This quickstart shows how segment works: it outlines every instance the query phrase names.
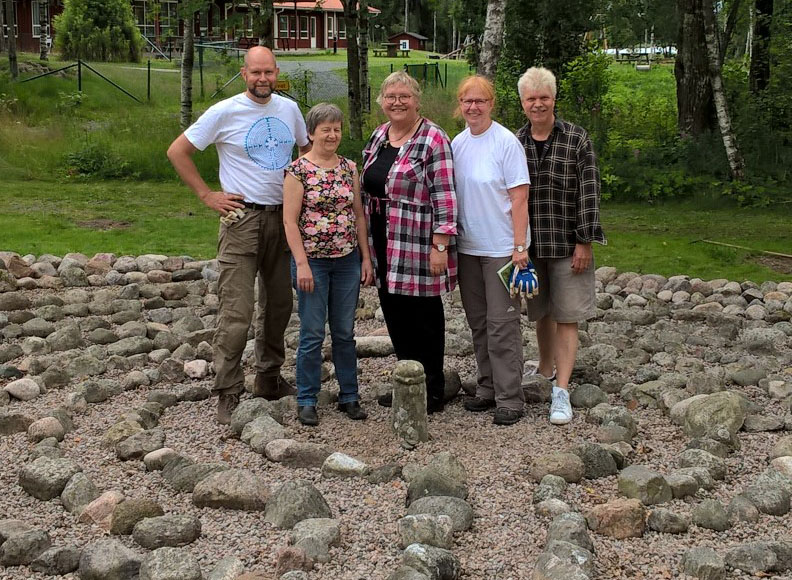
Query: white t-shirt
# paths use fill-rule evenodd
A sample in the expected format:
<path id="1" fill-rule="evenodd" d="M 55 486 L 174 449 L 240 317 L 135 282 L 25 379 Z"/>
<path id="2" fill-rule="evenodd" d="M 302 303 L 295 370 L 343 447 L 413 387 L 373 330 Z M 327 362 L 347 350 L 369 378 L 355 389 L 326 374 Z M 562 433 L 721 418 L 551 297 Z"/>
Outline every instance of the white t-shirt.
<path id="1" fill-rule="evenodd" d="M 530 183 L 526 158 L 523 147 L 514 134 L 495 121 L 484 133 L 473 135 L 468 127 L 452 141 L 456 192 L 458 203 L 458 234 L 456 238 L 458 251 L 469 255 L 493 257 L 511 256 L 514 249 L 514 233 L 511 210 L 511 202 L 508 189 Z M 530 229 L 525 236 L 526 245 L 530 243 Z"/>
<path id="2" fill-rule="evenodd" d="M 283 204 L 284 169 L 291 163 L 294 145 L 305 146 L 308 142 L 306 126 L 302 114 L 295 102 L 273 93 L 268 104 L 258 104 L 242 93 L 214 104 L 194 123 L 184 132 L 185 136 L 197 149 L 202 150 L 214 143 L 219 157 L 219 177 L 223 192 L 243 194 L 247 201 L 267 205 Z"/>

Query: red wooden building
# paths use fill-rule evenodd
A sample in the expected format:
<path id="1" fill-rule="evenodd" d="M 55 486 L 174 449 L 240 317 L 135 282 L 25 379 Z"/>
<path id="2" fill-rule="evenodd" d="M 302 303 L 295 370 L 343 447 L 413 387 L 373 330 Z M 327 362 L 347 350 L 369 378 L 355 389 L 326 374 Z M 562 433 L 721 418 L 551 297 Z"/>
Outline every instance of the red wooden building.
<path id="1" fill-rule="evenodd" d="M 391 36 L 388 39 L 389 42 L 398 44 L 398 48 L 402 50 L 418 50 L 422 51 L 426 50 L 426 42 L 428 38 L 417 33 L 409 32 L 405 31 Z"/>
<path id="2" fill-rule="evenodd" d="M 45 39 L 51 42 L 52 30 L 52 22 L 54 15 L 59 14 L 64 9 L 61 2 L 50 2 L 34 0 L 14 0 L 15 16 L 15 33 L 17 50 L 38 53 L 40 49 L 41 29 L 40 10 L 44 10 L 44 15 L 49 24 L 49 36 L 45 33 Z M 8 38 L 8 27 L 4 17 L 3 36 Z"/>

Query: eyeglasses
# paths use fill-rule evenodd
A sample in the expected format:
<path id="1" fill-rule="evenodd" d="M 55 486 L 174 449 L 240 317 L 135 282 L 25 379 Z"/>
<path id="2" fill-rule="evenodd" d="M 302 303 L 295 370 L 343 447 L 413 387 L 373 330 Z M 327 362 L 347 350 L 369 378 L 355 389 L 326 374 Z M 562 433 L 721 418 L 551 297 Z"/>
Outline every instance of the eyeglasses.
<path id="1" fill-rule="evenodd" d="M 490 101 L 490 99 L 460 99 L 460 104 L 466 108 L 470 108 L 474 105 L 478 106 L 482 106 Z"/>
<path id="2" fill-rule="evenodd" d="M 402 102 L 407 102 L 411 100 L 413 95 L 408 94 L 394 95 L 383 95 L 383 100 L 387 103 L 392 104 L 397 101 Z"/>

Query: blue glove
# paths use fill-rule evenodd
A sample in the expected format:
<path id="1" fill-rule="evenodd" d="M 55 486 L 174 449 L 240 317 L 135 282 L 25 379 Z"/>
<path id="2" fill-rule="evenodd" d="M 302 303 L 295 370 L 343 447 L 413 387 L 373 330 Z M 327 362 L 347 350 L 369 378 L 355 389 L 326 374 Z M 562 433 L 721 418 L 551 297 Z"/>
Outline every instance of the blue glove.
<path id="1" fill-rule="evenodd" d="M 519 296 L 530 299 L 539 294 L 539 286 L 537 277 L 534 266 L 529 259 L 527 268 L 521 269 L 515 266 L 512 272 L 510 284 L 510 294 L 512 297 Z"/>

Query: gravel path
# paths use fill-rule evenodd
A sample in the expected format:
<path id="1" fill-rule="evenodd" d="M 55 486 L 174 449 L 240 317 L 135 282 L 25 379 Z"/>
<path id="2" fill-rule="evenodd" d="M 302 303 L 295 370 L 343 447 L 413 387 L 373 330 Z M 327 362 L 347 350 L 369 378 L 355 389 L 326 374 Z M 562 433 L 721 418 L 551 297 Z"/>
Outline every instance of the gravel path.
<path id="1" fill-rule="evenodd" d="M 531 498 L 537 486 L 527 472 L 536 455 L 567 449 L 582 441 L 595 441 L 596 425 L 585 422 L 585 411 L 577 410 L 573 424 L 554 428 L 547 422 L 547 405 L 531 405 L 517 426 L 494 427 L 491 413 L 472 414 L 463 410 L 460 396 L 441 414 L 429 417 L 431 440 L 410 453 L 400 448 L 389 426 L 389 411 L 374 402 L 381 384 L 388 383 L 395 357 L 360 359 L 361 402 L 370 414 L 366 422 L 351 422 L 331 407 L 320 408 L 320 427 L 312 429 L 300 426 L 292 414 L 283 421 L 290 438 L 324 444 L 377 467 L 391 462 L 424 464 L 432 454 L 446 450 L 461 460 L 467 470 L 471 504 L 476 515 L 472 529 L 456 535 L 453 551 L 461 560 L 464 579 L 529 579 L 544 544 L 549 520 L 536 514 Z M 318 469 L 291 469 L 267 460 L 234 437 L 229 428 L 214 423 L 215 398 L 198 402 L 183 402 L 166 410 L 159 421 L 167 436 L 166 445 L 198 461 L 219 462 L 255 471 L 273 488 L 292 478 L 309 479 L 320 491 L 341 523 L 342 545 L 331 549 L 330 562 L 316 565 L 308 575 L 310 579 L 366 580 L 387 578 L 402 562 L 396 523 L 405 513 L 406 483 L 400 479 L 383 484 L 323 478 Z M 101 490 L 119 489 L 125 496 L 154 498 L 168 513 L 193 514 L 202 520 L 202 537 L 185 548 L 199 560 L 205 576 L 220 559 L 235 555 L 251 570 L 275 579 L 276 551 L 287 544 L 289 534 L 264 521 L 263 513 L 195 508 L 189 494 L 175 493 L 158 472 L 147 472 L 141 461 L 120 462 L 101 439 L 123 413 L 139 407 L 152 389 L 182 390 L 184 385 L 159 384 L 122 393 L 103 403 L 91 404 L 84 415 L 74 415 L 75 428 L 61 444 L 64 456 L 77 462 Z M 597 579 L 648 579 L 679 578 L 682 553 L 695 546 L 712 546 L 718 550 L 747 541 L 779 538 L 790 533 L 791 515 L 776 517 L 761 515 L 757 524 L 741 523 L 722 533 L 693 526 L 681 536 L 647 531 L 643 537 L 619 541 L 591 532 L 595 547 Z M 81 547 L 107 535 L 97 527 L 82 523 L 63 509 L 59 499 L 43 503 L 26 494 L 17 483 L 20 469 L 28 463 L 33 446 L 24 432 L 0 438 L 0 518 L 19 518 L 50 533 L 54 545 L 73 544 Z M 663 506 L 688 515 L 702 499 L 715 498 L 726 503 L 769 465 L 768 453 L 785 432 L 739 433 L 742 449 L 727 459 L 728 477 L 713 489 Z M 629 461 L 666 472 L 677 466 L 677 457 L 685 448 L 687 437 L 660 410 L 639 407 L 632 412 L 639 429 Z M 616 475 L 570 485 L 562 498 L 580 512 L 617 497 Z M 713 332 L 705 321 L 689 322 L 663 317 L 655 325 L 635 327 L 620 339 L 633 346 L 645 335 L 660 330 L 707 337 Z M 678 343 L 675 356 L 707 360 L 713 350 L 747 363 L 758 361 L 735 347 L 718 347 L 687 340 Z M 72 386 L 52 390 L 31 402 L 12 401 L 6 409 L 37 417 L 62 403 Z M 755 385 L 740 389 L 769 415 L 784 416 L 785 408 Z M 464 381 L 474 379 L 475 360 L 470 356 L 447 356 L 446 367 L 458 371 Z M 792 340 L 774 356 L 760 361 L 773 364 L 792 381 Z M 446 299 L 446 313 L 451 325 L 466 327 L 457 297 Z M 44 578 L 26 568 L 0 568 L 0 580 Z M 375 319 L 358 322 L 358 336 L 382 332 L 383 323 Z M 532 326 L 524 323 L 526 358 L 538 356 Z M 581 334 L 584 347 L 606 339 L 592 330 Z M 365 304 L 376 308 L 376 292 L 363 290 Z M 293 373 L 294 351 L 289 349 L 285 374 Z M 128 535 L 119 540 L 134 550 L 144 552 Z M 31 299 L 51 294 L 52 290 L 25 291 Z M 125 373 L 113 370 L 101 378 L 121 379 Z M 632 372 L 615 375 L 626 383 L 635 379 Z M 619 394 L 610 394 L 610 404 L 624 405 Z M 211 386 L 209 378 L 187 384 Z M 331 381 L 322 388 L 338 389 Z M 24 367 L 24 359 L 9 362 Z M 728 578 L 749 578 L 731 573 Z M 788 573 L 773 578 L 792 578 Z"/>

